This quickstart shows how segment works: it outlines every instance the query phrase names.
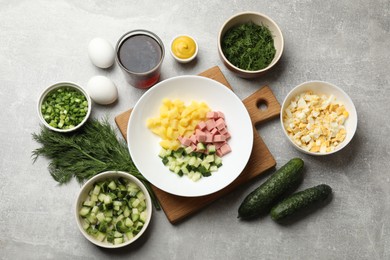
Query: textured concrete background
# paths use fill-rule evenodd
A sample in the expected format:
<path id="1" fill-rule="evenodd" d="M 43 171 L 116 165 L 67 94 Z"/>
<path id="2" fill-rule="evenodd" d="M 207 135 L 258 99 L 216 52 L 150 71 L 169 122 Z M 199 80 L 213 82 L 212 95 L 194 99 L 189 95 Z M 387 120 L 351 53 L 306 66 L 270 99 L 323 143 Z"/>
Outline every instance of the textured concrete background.
<path id="1" fill-rule="evenodd" d="M 364 0 L 222 1 L 122 1 L 80 1 L 76 0 L 46 1 L 0 0 L 0 145 L 0 259 L 208 259 L 390 259 L 390 167 L 388 138 L 390 115 L 389 59 L 390 55 L 390 2 L 386 0 Z M 106 250 L 93 246 L 80 234 L 75 222 L 72 207 L 80 186 L 76 181 L 60 187 L 50 176 L 47 169 L 48 161 L 42 158 L 32 165 L 31 151 L 39 146 L 30 136 L 39 130 L 36 106 L 39 93 L 50 84 L 65 80 L 86 84 L 90 77 L 99 74 L 107 76 L 117 84 L 120 96 L 119 101 L 111 106 L 94 106 L 92 117 L 100 117 L 108 113 L 113 126 L 115 116 L 133 106 L 144 92 L 127 85 L 118 65 L 106 71 L 93 67 L 87 55 L 87 44 L 93 38 L 99 36 L 107 39 L 113 44 L 126 31 L 140 28 L 148 29 L 159 35 L 167 46 L 172 37 L 180 33 L 190 34 L 198 40 L 200 51 L 197 61 L 188 65 L 179 65 L 167 54 L 162 70 L 162 79 L 185 74 L 196 74 L 216 65 L 220 67 L 240 98 L 245 98 L 264 84 L 269 84 L 280 103 L 293 87 L 307 80 L 325 80 L 339 86 L 349 94 L 356 106 L 359 119 L 358 130 L 352 142 L 344 151 L 331 156 L 318 158 L 304 155 L 292 148 L 284 137 L 278 119 L 260 126 L 258 130 L 274 156 L 279 167 L 293 157 L 300 156 L 305 160 L 307 167 L 306 178 L 301 188 L 327 183 L 334 188 L 334 199 L 329 205 L 291 225 L 285 226 L 276 224 L 268 216 L 248 223 L 237 220 L 237 209 L 244 196 L 265 180 L 264 176 L 222 198 L 176 227 L 170 224 L 162 211 L 155 212 L 147 232 L 139 242 L 122 250 Z M 255 80 L 246 80 L 235 77 L 223 65 L 218 57 L 216 44 L 218 31 L 225 20 L 235 13 L 248 10 L 262 12 L 273 18 L 280 26 L 285 38 L 285 51 L 281 60 L 273 72 Z"/>

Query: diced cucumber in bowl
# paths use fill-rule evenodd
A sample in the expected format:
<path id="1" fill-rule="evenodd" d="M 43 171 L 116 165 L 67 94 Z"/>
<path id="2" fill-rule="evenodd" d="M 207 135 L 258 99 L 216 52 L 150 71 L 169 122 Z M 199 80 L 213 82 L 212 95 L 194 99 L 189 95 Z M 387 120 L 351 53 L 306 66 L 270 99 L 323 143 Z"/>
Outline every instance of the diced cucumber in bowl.
<path id="1" fill-rule="evenodd" d="M 163 164 L 168 167 L 170 171 L 176 174 L 181 177 L 181 176 L 185 175 L 193 181 L 197 181 L 203 177 L 211 176 L 212 172 L 216 172 L 218 168 L 222 166 L 222 159 L 214 153 L 216 150 L 214 145 L 208 145 L 207 147 L 202 143 L 198 143 L 197 148 L 198 151 L 205 151 L 203 152 L 195 152 L 192 147 L 180 148 L 176 151 L 173 151 L 162 148 L 159 153 Z"/>
<path id="2" fill-rule="evenodd" d="M 150 221 L 152 208 L 150 197 L 146 189 L 140 181 L 128 173 L 113 171 L 98 174 L 85 183 L 77 199 L 76 206 L 76 217 L 80 230 L 87 239 L 98 246 L 109 248 L 118 248 L 129 244 L 141 236 L 147 227 Z"/>

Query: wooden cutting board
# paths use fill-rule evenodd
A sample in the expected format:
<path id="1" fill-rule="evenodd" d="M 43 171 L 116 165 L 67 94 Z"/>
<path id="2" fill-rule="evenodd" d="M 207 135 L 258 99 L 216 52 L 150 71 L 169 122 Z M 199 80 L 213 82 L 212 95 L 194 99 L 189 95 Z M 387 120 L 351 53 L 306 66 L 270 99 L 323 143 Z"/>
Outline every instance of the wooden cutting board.
<path id="1" fill-rule="evenodd" d="M 274 158 L 261 138 L 254 126 L 276 117 L 280 114 L 280 105 L 268 86 L 264 86 L 243 101 L 250 115 L 254 128 L 254 138 L 253 149 L 247 165 L 237 179 L 228 186 L 217 192 L 209 195 L 198 197 L 182 197 L 170 194 L 163 191 L 152 185 L 152 187 L 169 221 L 173 224 L 177 223 L 187 217 L 197 212 L 217 199 L 230 192 L 239 186 L 249 181 L 275 166 L 276 162 Z M 198 75 L 213 79 L 232 89 L 224 76 L 218 66 L 215 66 Z M 128 121 L 131 113 L 131 109 L 115 117 L 115 121 L 123 137 L 127 140 L 127 131 Z"/>

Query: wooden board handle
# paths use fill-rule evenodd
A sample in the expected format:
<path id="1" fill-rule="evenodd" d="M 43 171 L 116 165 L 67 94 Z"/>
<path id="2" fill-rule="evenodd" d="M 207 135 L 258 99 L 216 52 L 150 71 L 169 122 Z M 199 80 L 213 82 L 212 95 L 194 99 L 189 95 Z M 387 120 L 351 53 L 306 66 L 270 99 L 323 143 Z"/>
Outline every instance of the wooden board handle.
<path id="1" fill-rule="evenodd" d="M 254 126 L 258 125 L 258 124 L 269 120 L 278 116 L 279 116 L 281 107 L 275 96 L 273 94 L 271 90 L 268 86 L 265 86 L 260 89 L 245 99 L 244 98 L 243 102 L 247 109 L 251 118 L 252 122 Z"/>

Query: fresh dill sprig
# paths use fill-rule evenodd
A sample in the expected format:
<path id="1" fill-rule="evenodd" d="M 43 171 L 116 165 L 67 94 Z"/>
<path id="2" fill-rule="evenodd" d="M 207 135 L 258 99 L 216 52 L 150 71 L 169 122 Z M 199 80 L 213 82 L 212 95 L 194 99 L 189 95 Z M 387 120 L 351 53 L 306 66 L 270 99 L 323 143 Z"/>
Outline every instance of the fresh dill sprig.
<path id="1" fill-rule="evenodd" d="M 128 151 L 127 144 L 118 140 L 115 129 L 110 125 L 107 119 L 100 121 L 96 119 L 90 119 L 81 129 L 73 133 L 60 133 L 52 131 L 42 126 L 39 134 L 33 132 L 32 136 L 34 140 L 41 144 L 40 148 L 35 149 L 32 153 L 33 162 L 35 162 L 39 156 L 44 156 L 50 160 L 49 169 L 50 174 L 58 183 L 63 184 L 68 182 L 74 177 L 81 183 L 101 172 L 112 170 L 123 171 L 127 172 L 139 179 L 146 187 L 151 196 L 154 205 L 158 210 L 160 207 L 158 201 L 149 183 L 135 166 Z"/>

